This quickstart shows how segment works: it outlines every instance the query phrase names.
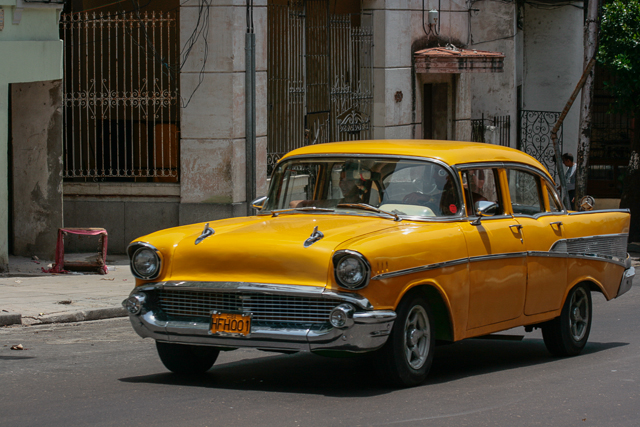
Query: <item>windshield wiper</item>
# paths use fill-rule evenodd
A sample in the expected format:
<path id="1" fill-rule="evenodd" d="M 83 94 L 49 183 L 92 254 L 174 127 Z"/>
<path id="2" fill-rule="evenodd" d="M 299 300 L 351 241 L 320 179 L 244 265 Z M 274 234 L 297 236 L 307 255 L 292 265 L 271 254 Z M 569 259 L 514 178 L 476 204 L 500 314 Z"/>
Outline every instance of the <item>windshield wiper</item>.
<path id="1" fill-rule="evenodd" d="M 300 207 L 281 210 L 272 212 L 272 216 L 277 216 L 284 213 L 303 212 L 333 212 L 336 210 L 329 208 L 322 208 L 310 206 L 306 207 Z"/>
<path id="2" fill-rule="evenodd" d="M 402 221 L 402 218 L 397 214 L 391 212 L 385 211 L 370 205 L 363 203 L 341 203 L 336 206 L 339 208 L 343 207 L 348 208 L 355 208 L 364 210 L 378 213 L 385 214 L 395 219 L 393 221 Z"/>

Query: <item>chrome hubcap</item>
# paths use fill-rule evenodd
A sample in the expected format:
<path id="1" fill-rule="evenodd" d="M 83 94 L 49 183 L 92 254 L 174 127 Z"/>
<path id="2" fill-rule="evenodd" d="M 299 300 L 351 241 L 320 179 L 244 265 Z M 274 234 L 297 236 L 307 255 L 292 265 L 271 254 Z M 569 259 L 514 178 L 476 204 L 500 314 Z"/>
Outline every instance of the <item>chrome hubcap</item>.
<path id="1" fill-rule="evenodd" d="M 430 339 L 430 327 L 427 314 L 422 306 L 417 305 L 412 307 L 405 323 L 404 346 L 404 351 L 406 359 L 410 366 L 414 369 L 420 369 L 425 363 L 429 353 Z"/>
<path id="2" fill-rule="evenodd" d="M 570 303 L 570 332 L 574 341 L 580 341 L 586 334 L 589 317 L 590 316 L 588 304 L 588 297 L 584 289 L 580 288 L 573 293 Z"/>

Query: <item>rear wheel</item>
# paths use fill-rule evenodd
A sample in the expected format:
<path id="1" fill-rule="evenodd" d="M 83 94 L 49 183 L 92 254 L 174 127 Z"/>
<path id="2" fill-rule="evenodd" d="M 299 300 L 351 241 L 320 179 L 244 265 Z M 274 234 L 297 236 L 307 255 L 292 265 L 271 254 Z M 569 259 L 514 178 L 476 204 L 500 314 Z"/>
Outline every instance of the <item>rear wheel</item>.
<path id="1" fill-rule="evenodd" d="M 585 285 L 579 285 L 572 289 L 567 297 L 560 316 L 546 323 L 542 327 L 542 332 L 545 344 L 549 352 L 553 355 L 559 357 L 574 356 L 579 354 L 586 345 L 590 331 L 592 318 L 592 303 L 590 291 Z"/>
<path id="2" fill-rule="evenodd" d="M 219 354 L 219 350 L 211 347 L 179 344 L 168 343 L 156 341 L 156 347 L 160 358 L 165 367 L 172 372 L 179 374 L 194 374 L 203 373 L 209 370 L 215 362 Z"/>
<path id="3" fill-rule="evenodd" d="M 433 333 L 433 316 L 428 302 L 423 297 L 406 297 L 398 307 L 396 320 L 388 340 L 384 346 L 379 352 L 377 366 L 380 374 L 385 380 L 393 385 L 407 387 L 418 385 L 425 380 L 432 363 L 435 340 Z"/>

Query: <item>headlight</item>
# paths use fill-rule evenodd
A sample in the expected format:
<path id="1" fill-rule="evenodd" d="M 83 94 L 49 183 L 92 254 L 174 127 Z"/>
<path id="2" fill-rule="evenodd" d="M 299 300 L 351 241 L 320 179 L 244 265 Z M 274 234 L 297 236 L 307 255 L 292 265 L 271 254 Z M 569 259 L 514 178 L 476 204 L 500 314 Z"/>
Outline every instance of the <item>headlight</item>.
<path id="1" fill-rule="evenodd" d="M 135 248 L 130 260 L 131 269 L 134 276 L 144 280 L 148 280 L 156 278 L 160 272 L 160 259 L 155 248 L 149 245 L 140 245 L 137 249 Z"/>
<path id="2" fill-rule="evenodd" d="M 336 252 L 333 258 L 334 265 L 335 279 L 340 286 L 350 290 L 354 290 L 364 288 L 368 284 L 371 270 L 368 261 L 360 253 L 353 251 L 345 250 Z"/>

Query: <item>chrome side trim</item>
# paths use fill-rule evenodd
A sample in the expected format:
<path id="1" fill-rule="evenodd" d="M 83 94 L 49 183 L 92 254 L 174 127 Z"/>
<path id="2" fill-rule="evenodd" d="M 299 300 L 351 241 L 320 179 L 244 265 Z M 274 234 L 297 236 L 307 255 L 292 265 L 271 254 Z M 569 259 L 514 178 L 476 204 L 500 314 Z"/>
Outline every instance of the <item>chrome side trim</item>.
<path id="1" fill-rule="evenodd" d="M 469 258 L 469 262 L 477 262 L 491 260 L 495 259 L 499 259 L 518 258 L 527 256 L 527 252 L 521 252 L 505 253 L 499 254 L 495 254 L 479 256 Z"/>
<path id="2" fill-rule="evenodd" d="M 557 252 L 535 251 L 527 251 L 527 256 L 538 257 L 544 257 L 563 258 L 567 258 L 567 253 Z"/>
<path id="3" fill-rule="evenodd" d="M 372 304 L 364 297 L 356 293 L 338 292 L 326 289 L 325 286 L 311 286 L 255 283 L 243 282 L 208 282 L 166 281 L 147 284 L 134 288 L 133 293 L 140 291 L 146 291 L 176 288 L 192 291 L 199 291 L 206 290 L 212 292 L 219 292 L 240 291 L 295 296 L 318 297 L 332 299 L 337 299 L 351 303 L 364 310 L 369 310 L 373 308 Z"/>
<path id="4" fill-rule="evenodd" d="M 462 258 L 455 260 L 431 264 L 426 265 L 392 272 L 384 273 L 379 274 L 371 278 L 371 280 L 382 280 L 395 277 L 421 272 L 458 265 L 465 264 L 469 262 L 469 258 Z"/>
<path id="5" fill-rule="evenodd" d="M 582 215 L 600 213 L 611 213 L 615 212 L 626 213 L 630 213 L 630 209 L 607 209 L 605 210 L 601 210 L 583 211 L 571 212 L 567 214 L 570 215 Z"/>
<path id="6" fill-rule="evenodd" d="M 622 266 L 627 267 L 629 258 L 626 259 L 598 254 L 581 254 L 577 253 L 555 252 L 533 251 L 529 251 L 527 256 L 538 257 L 552 257 L 556 258 L 577 259 L 593 260 L 598 261 L 607 262 Z"/>

